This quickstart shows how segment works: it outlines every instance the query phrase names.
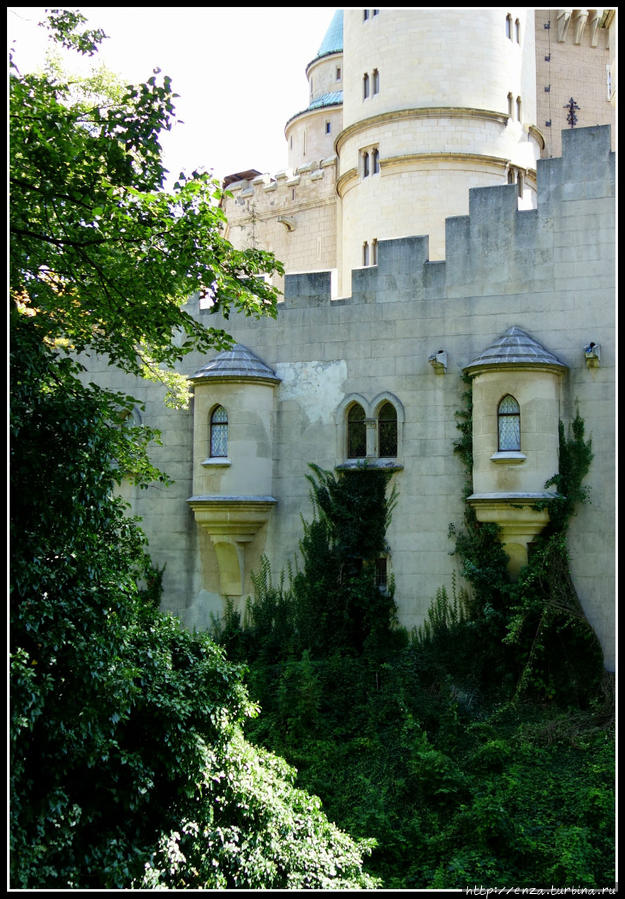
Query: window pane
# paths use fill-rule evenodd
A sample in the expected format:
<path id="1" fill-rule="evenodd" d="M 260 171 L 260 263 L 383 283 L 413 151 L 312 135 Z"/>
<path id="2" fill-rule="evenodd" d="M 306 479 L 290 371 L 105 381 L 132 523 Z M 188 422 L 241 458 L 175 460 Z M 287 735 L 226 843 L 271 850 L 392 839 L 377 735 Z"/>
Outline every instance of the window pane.
<path id="1" fill-rule="evenodd" d="M 365 413 L 361 406 L 355 405 L 349 410 L 348 417 L 348 458 L 361 458 L 366 456 L 366 436 Z"/>
<path id="2" fill-rule="evenodd" d="M 227 457 L 228 432 L 228 422 L 226 410 L 219 405 L 214 411 L 211 417 L 210 432 L 210 457 Z"/>
<path id="3" fill-rule="evenodd" d="M 499 444 L 498 449 L 501 451 L 516 451 L 520 450 L 520 411 L 518 403 L 512 396 L 508 395 L 502 399 L 499 405 L 498 412 L 498 424 Z"/>
<path id="4" fill-rule="evenodd" d="M 378 421 L 378 427 L 379 457 L 395 457 L 397 454 L 397 416 L 395 408 L 389 403 L 385 403 L 380 410 Z"/>

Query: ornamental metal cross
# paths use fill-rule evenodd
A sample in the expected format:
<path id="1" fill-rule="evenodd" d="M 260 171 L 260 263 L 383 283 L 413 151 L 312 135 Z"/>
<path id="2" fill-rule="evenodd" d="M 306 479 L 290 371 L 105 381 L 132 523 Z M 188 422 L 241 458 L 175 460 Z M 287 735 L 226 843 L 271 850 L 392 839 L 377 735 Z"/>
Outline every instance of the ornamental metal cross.
<path id="1" fill-rule="evenodd" d="M 572 129 L 577 122 L 577 118 L 574 111 L 580 108 L 573 98 L 571 97 L 568 103 L 563 107 L 569 110 L 567 117 L 567 121 Z"/>

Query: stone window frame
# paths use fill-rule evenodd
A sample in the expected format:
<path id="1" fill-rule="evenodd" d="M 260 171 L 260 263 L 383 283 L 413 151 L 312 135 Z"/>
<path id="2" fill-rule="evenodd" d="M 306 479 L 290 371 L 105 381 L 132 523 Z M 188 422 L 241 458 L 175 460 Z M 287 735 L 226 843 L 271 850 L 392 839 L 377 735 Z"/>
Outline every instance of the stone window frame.
<path id="1" fill-rule="evenodd" d="M 402 468 L 401 460 L 403 452 L 403 434 L 405 419 L 405 411 L 400 399 L 390 392 L 383 391 L 370 401 L 361 394 L 353 393 L 345 397 L 336 410 L 335 417 L 337 428 L 337 454 L 342 464 L 351 465 L 361 464 L 365 462 L 373 467 L 391 467 Z M 396 455 L 381 456 L 379 452 L 379 414 L 387 403 L 393 407 L 396 415 Z M 358 407 L 364 412 L 363 420 L 365 431 L 365 455 L 350 455 L 349 414 Z M 362 447 L 362 436 L 360 442 Z"/>

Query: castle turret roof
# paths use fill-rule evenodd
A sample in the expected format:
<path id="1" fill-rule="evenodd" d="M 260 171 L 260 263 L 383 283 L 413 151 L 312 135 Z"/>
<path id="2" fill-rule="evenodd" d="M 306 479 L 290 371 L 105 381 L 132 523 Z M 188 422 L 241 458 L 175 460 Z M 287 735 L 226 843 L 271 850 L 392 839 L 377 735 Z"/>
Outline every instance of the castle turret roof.
<path id="1" fill-rule="evenodd" d="M 546 349 L 537 341 L 520 328 L 513 326 L 505 331 L 502 335 L 476 357 L 464 370 L 469 373 L 474 373 L 478 369 L 500 365 L 534 365 L 554 367 L 564 369 L 568 367 L 563 363 L 552 353 Z"/>
<path id="2" fill-rule="evenodd" d="M 317 53 L 317 58 L 321 57 L 330 53 L 342 52 L 343 48 L 343 10 L 340 9 L 335 12 L 329 27 Z"/>
<path id="3" fill-rule="evenodd" d="M 281 380 L 276 376 L 275 372 L 247 347 L 237 343 L 231 349 L 223 351 L 209 361 L 190 378 L 194 381 L 200 381 L 209 379 L 260 380 L 277 382 Z"/>

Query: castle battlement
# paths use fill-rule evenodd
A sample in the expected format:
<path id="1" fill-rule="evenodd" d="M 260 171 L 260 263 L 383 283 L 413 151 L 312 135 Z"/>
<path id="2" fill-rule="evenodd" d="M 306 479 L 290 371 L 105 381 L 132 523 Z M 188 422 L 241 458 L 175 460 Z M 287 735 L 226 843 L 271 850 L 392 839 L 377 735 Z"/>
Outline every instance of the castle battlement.
<path id="1" fill-rule="evenodd" d="M 429 261 L 429 236 L 415 236 L 379 241 L 377 264 L 352 270 L 352 296 L 339 300 L 330 300 L 330 271 L 286 275 L 284 307 L 317 306 L 339 302 L 346 304 L 394 302 L 410 294 L 415 300 L 428 296 L 451 297 L 469 283 L 483 284 L 483 295 L 518 293 L 520 284 L 531 282 L 537 284 L 552 279 L 559 264 L 569 262 L 571 266 L 585 265 L 588 278 L 601 275 L 599 249 L 595 252 L 587 234 L 574 259 L 560 260 L 554 250 L 558 245 L 557 232 L 573 230 L 577 218 L 589 203 L 613 204 L 615 172 L 609 125 L 563 131 L 563 157 L 538 161 L 538 208 L 519 211 L 515 184 L 473 188 L 469 192 L 469 215 L 446 218 L 446 258 L 441 261 Z M 604 237 L 598 231 L 593 240 L 600 245 Z"/>
<path id="2" fill-rule="evenodd" d="M 273 214 L 277 203 L 297 206 L 301 204 L 302 189 L 306 198 L 309 188 L 311 196 L 318 198 L 324 189 L 324 185 L 318 182 L 326 180 L 329 193 L 333 191 L 336 180 L 337 156 L 327 158 L 313 161 L 293 169 L 283 169 L 274 174 L 264 173 L 248 180 L 240 180 L 229 185 L 227 189 L 233 196 L 233 205 L 228 207 L 229 219 L 240 214 L 241 208 L 249 209 L 253 202 L 255 215 Z M 294 188 L 300 188 L 299 195 L 293 196 Z"/>

